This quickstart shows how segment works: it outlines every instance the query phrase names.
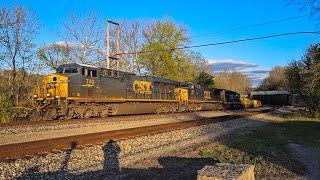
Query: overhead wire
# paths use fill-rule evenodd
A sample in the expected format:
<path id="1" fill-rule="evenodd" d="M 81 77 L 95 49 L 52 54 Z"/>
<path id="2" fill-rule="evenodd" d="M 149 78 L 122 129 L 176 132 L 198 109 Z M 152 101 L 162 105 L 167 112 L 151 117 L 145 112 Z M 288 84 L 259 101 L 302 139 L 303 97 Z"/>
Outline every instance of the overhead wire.
<path id="1" fill-rule="evenodd" d="M 228 44 L 243 42 L 248 41 L 252 41 L 256 40 L 273 38 L 277 37 L 293 35 L 304 34 L 320 34 L 320 32 L 314 31 L 301 31 L 299 32 L 291 32 L 287 33 L 270 35 L 266 36 L 255 37 L 242 39 L 237 40 L 227 41 L 214 43 L 195 45 L 191 46 L 187 46 L 175 48 L 164 49 L 145 51 L 129 52 L 121 53 L 120 53 L 117 55 L 133 54 L 152 53 L 155 52 L 159 52 L 170 51 L 186 49 L 202 47 L 210 46 L 214 46 Z"/>
<path id="2" fill-rule="evenodd" d="M 213 32 L 202 34 L 197 35 L 189 37 L 190 38 L 195 38 L 205 36 L 216 34 L 222 34 L 222 33 L 234 31 L 253 27 L 261 26 L 269 24 L 272 24 L 280 22 L 287 21 L 300 18 L 310 16 L 308 15 L 302 15 L 300 16 L 296 16 L 283 19 L 280 19 L 267 22 L 261 23 L 245 26 L 238 27 L 224 30 L 220 31 Z"/>

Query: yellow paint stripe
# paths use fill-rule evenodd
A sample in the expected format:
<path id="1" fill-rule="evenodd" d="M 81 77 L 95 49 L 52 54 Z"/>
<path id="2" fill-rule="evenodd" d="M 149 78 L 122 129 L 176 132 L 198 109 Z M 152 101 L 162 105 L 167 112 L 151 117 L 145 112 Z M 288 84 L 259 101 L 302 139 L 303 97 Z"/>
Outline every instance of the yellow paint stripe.
<path id="1" fill-rule="evenodd" d="M 170 100 L 152 99 L 137 99 L 119 98 L 91 98 L 73 97 L 69 97 L 66 99 L 71 100 L 76 100 L 81 101 L 81 100 L 85 101 L 89 101 L 93 102 L 97 101 L 101 102 L 114 101 L 120 101 L 124 102 L 127 101 L 131 102 L 135 101 L 148 102 L 173 102 L 177 103 L 180 101 L 176 100 Z M 221 101 L 212 101 L 194 100 L 189 100 L 189 102 L 196 103 L 218 103 Z"/>
<path id="2" fill-rule="evenodd" d="M 101 102 L 106 101 L 104 102 L 111 101 L 124 101 L 122 102 L 129 101 L 135 101 L 152 102 L 180 102 L 177 100 L 168 100 L 152 99 L 134 99 L 118 98 L 89 98 L 73 97 L 69 97 L 66 99 L 71 100 L 77 100 L 92 101 L 92 102 L 97 101 Z"/>
<path id="3" fill-rule="evenodd" d="M 189 100 L 189 102 L 200 103 L 219 103 L 222 101 L 210 101 L 196 100 Z"/>

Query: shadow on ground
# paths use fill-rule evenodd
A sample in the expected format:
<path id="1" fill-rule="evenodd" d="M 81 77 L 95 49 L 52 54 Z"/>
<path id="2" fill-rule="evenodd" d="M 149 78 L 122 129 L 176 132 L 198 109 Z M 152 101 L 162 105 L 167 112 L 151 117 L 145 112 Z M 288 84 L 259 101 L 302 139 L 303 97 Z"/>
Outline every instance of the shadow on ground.
<path id="1" fill-rule="evenodd" d="M 97 171 L 93 171 L 77 174 L 70 173 L 66 171 L 72 150 L 68 151 L 66 155 L 62 165 L 59 171 L 47 173 L 42 173 L 39 171 L 39 167 L 34 167 L 23 173 L 24 174 L 16 179 L 94 179 L 92 178 L 99 179 L 178 179 L 193 180 L 197 178 L 197 171 L 201 169 L 206 165 L 213 165 L 217 162 L 211 158 L 190 158 L 168 157 L 162 157 L 157 160 L 160 166 L 161 167 L 150 168 L 146 169 L 138 168 L 120 168 L 118 155 L 121 151 L 119 145 L 115 141 L 111 141 L 103 147 L 105 158 L 103 170 Z"/>
<path id="2" fill-rule="evenodd" d="M 209 145 L 204 149 L 197 149 L 201 158 L 164 157 L 158 158 L 159 167 L 143 168 L 120 168 L 119 163 L 119 154 L 121 150 L 117 142 L 111 141 L 106 144 L 103 149 L 105 158 L 103 170 L 87 172 L 79 174 L 74 174 L 67 171 L 68 162 L 74 147 L 67 152 L 65 159 L 59 171 L 47 173 L 41 173 L 38 167 L 34 167 L 23 173 L 18 179 L 87 179 L 91 178 L 100 179 L 196 179 L 198 170 L 202 169 L 206 165 L 213 165 L 218 162 L 235 163 L 243 163 L 256 165 L 256 179 L 265 178 L 292 178 L 296 176 L 305 176 L 306 172 L 306 166 L 294 157 L 292 152 L 288 148 L 288 144 L 293 141 L 307 145 L 316 143 L 320 144 L 319 140 L 320 138 L 320 121 L 302 121 L 295 121 L 272 122 L 257 128 L 237 130 L 225 137 L 220 139 L 218 143 L 213 143 L 212 147 Z M 310 143 L 302 143 L 308 141 Z"/>

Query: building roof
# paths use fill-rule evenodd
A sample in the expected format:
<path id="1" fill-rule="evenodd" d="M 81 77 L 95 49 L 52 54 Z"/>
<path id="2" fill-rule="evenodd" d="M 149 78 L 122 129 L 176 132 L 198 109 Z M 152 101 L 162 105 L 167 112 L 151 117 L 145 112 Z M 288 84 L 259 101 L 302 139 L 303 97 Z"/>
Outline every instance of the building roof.
<path id="1" fill-rule="evenodd" d="M 252 91 L 254 92 L 250 92 L 251 97 L 252 96 L 255 95 L 287 95 L 291 93 L 288 91 Z"/>

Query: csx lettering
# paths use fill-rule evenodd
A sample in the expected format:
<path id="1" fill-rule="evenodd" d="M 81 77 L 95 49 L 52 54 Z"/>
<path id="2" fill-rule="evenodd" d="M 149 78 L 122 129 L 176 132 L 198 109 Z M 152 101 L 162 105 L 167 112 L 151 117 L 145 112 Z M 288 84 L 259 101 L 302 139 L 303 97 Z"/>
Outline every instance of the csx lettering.
<path id="1" fill-rule="evenodd" d="M 146 94 L 152 94 L 151 88 L 152 84 L 151 82 L 143 81 L 135 80 L 133 83 L 133 90 L 135 93 Z"/>

